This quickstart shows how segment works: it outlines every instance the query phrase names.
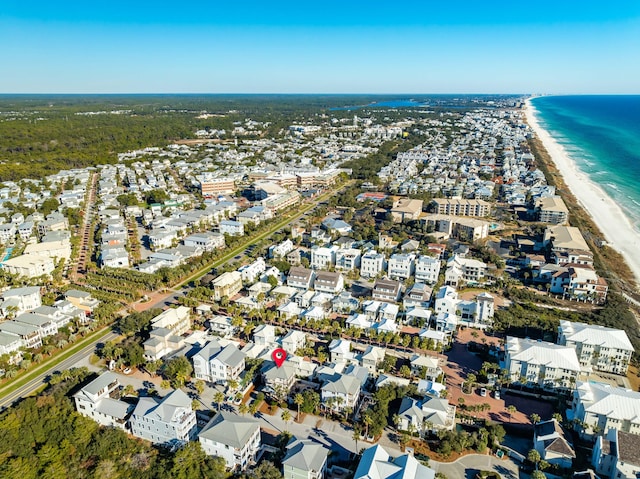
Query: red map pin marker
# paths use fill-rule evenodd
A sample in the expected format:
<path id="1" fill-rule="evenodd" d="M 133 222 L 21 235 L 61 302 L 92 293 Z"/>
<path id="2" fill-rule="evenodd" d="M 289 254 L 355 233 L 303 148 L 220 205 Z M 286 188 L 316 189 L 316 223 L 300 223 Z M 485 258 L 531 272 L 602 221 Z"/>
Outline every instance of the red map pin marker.
<path id="1" fill-rule="evenodd" d="M 281 367 L 287 356 L 287 352 L 283 349 L 282 348 L 278 348 L 273 351 L 272 356 L 273 359 L 277 367 Z"/>

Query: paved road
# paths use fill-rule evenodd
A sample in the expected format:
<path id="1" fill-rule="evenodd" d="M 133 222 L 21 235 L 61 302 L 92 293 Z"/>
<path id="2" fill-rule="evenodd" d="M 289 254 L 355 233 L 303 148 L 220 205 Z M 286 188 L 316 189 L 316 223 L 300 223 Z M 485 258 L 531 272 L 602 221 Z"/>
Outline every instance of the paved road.
<path id="1" fill-rule="evenodd" d="M 485 470 L 498 472 L 503 479 L 516 479 L 520 477 L 520 473 L 518 465 L 510 458 L 501 459 L 490 455 L 473 454 L 461 457 L 457 461 L 450 463 L 443 463 L 431 460 L 429 464 L 431 468 L 446 475 L 448 479 L 474 479 L 479 471 Z"/>
<path id="2" fill-rule="evenodd" d="M 16 401 L 32 394 L 41 387 L 46 384 L 46 378 L 50 376 L 56 371 L 62 371 L 74 367 L 83 361 L 87 357 L 94 352 L 97 344 L 118 338 L 118 334 L 108 330 L 104 335 L 100 335 L 80 350 L 62 362 L 45 370 L 11 393 L 5 396 L 0 399 L 0 411 L 10 406 Z"/>

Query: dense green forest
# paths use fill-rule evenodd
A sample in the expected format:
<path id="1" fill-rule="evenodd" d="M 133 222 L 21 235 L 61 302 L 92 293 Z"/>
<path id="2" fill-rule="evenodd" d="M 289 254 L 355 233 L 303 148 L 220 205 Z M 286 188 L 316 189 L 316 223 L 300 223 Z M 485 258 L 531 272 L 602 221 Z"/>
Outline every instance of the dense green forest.
<path id="1" fill-rule="evenodd" d="M 220 479 L 226 478 L 224 460 L 207 456 L 200 447 L 199 442 L 191 442 L 175 453 L 152 447 L 146 442 L 130 438 L 125 432 L 117 429 L 100 427 L 97 423 L 76 413 L 69 395 L 90 378 L 87 369 L 76 369 L 54 378 L 50 387 L 38 397 L 29 397 L 0 415 L 0 430 L 3 436 L 0 445 L 0 477 L 4 479 L 57 479 L 61 478 L 98 479 L 135 478 L 142 479 L 188 479 L 197 478 Z"/>
<path id="2" fill-rule="evenodd" d="M 164 146 L 180 139 L 192 138 L 197 129 L 222 129 L 231 133 L 235 123 L 250 119 L 268 124 L 262 135 L 272 138 L 289 125 L 329 113 L 336 118 L 349 118 L 354 112 L 348 109 L 332 109 L 353 105 L 366 105 L 373 102 L 395 100 L 406 98 L 397 96 L 337 95 L 156 95 L 51 95 L 0 95 L 0 181 L 15 180 L 27 177 L 38 178 L 65 169 L 116 162 L 118 153 L 151 146 Z M 421 98 L 438 106 L 434 109 L 445 109 L 449 106 L 477 106 L 476 97 L 457 98 L 445 95 Z M 406 111 L 390 109 L 384 113 L 387 121 L 404 118 Z M 197 118 L 202 111 L 214 115 L 207 118 Z M 359 114 L 367 115 L 371 112 L 364 108 Z M 481 97 L 487 101 L 494 97 Z"/>

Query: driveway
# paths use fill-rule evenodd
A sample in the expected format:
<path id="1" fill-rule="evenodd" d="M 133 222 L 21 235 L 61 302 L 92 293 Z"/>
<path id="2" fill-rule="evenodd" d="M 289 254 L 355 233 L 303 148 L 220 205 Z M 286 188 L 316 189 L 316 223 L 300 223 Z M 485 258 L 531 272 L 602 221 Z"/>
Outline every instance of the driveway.
<path id="1" fill-rule="evenodd" d="M 457 461 L 450 463 L 443 463 L 431 460 L 429 462 L 429 466 L 437 472 L 441 472 L 449 479 L 475 479 L 476 473 L 483 470 L 498 472 L 503 479 L 518 479 L 520 476 L 518 465 L 508 458 L 502 459 L 489 455 L 472 454 L 461 457 Z"/>

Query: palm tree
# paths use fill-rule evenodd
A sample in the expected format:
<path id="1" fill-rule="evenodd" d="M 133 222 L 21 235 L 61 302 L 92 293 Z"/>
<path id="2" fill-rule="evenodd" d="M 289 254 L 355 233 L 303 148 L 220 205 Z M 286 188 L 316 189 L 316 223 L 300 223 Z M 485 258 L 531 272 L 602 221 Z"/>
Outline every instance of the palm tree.
<path id="1" fill-rule="evenodd" d="M 359 452 L 358 447 L 358 441 L 360 437 L 361 433 L 359 424 L 355 424 L 353 431 L 352 438 L 355 442 L 355 452 L 357 456 Z"/>
<path id="2" fill-rule="evenodd" d="M 249 407 L 249 411 L 251 415 L 255 415 L 257 413 L 259 404 L 255 401 L 253 401 Z"/>
<path id="3" fill-rule="evenodd" d="M 539 415 L 536 413 L 532 413 L 529 417 L 530 420 L 534 425 L 541 421 L 540 415 Z"/>
<path id="4" fill-rule="evenodd" d="M 249 408 L 245 403 L 241 403 L 238 408 L 238 412 L 242 415 L 244 416 L 249 410 Z"/>
<path id="5" fill-rule="evenodd" d="M 292 418 L 290 411 L 288 409 L 284 409 L 281 415 L 281 419 L 285 422 L 285 427 L 288 423 Z"/>
<path id="6" fill-rule="evenodd" d="M 223 393 L 219 391 L 214 394 L 213 399 L 217 406 L 218 411 L 220 411 L 221 405 L 224 401 L 225 397 Z"/>
<path id="7" fill-rule="evenodd" d="M 363 421 L 365 425 L 365 438 L 368 437 L 369 426 L 373 423 L 373 420 L 371 416 L 367 414 L 366 413 L 363 417 Z"/>
<path id="8" fill-rule="evenodd" d="M 509 415 L 509 421 L 511 424 L 512 417 L 517 411 L 517 410 L 516 406 L 512 404 L 513 405 L 510 405 L 506 408 Z"/>
<path id="9" fill-rule="evenodd" d="M 297 410 L 297 417 L 298 423 L 300 420 L 300 408 L 301 406 L 304 402 L 304 398 L 301 393 L 297 393 L 294 397 L 293 401 L 296 405 L 298 409 Z"/>

